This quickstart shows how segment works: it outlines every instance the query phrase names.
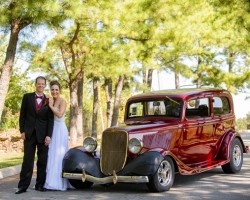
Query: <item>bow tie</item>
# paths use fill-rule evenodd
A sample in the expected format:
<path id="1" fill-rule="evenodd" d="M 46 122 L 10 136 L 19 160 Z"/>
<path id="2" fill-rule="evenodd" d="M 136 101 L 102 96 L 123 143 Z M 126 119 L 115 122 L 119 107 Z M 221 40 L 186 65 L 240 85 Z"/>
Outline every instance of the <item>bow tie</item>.
<path id="1" fill-rule="evenodd" d="M 36 99 L 43 99 L 43 96 L 37 96 L 36 94 Z"/>

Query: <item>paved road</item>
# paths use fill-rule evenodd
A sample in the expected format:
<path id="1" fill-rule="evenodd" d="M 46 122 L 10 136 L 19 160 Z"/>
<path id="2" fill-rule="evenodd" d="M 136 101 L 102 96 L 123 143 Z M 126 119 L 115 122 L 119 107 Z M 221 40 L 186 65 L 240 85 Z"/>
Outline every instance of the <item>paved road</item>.
<path id="1" fill-rule="evenodd" d="M 205 173 L 189 176 L 176 175 L 175 183 L 174 184 L 170 191 L 162 193 L 152 193 L 148 192 L 147 187 L 143 184 L 118 184 L 108 188 L 103 187 L 95 184 L 91 189 L 85 190 L 71 190 L 63 192 L 55 191 L 39 192 L 35 191 L 32 187 L 35 181 L 35 173 L 34 175 L 31 186 L 27 192 L 19 195 L 14 194 L 19 177 L 17 175 L 6 178 L 0 180 L 0 200 L 16 199 L 21 200 L 25 200 L 29 199 L 34 200 L 45 200 L 64 199 L 73 200 L 77 199 L 110 200 L 125 199 L 132 200 L 149 200 L 153 199 L 182 200 L 218 199 L 223 200 L 250 200 L 250 154 L 244 154 L 244 163 L 241 172 L 238 174 L 229 175 L 223 173 L 220 167 Z M 243 137 L 250 146 L 250 133 Z"/>

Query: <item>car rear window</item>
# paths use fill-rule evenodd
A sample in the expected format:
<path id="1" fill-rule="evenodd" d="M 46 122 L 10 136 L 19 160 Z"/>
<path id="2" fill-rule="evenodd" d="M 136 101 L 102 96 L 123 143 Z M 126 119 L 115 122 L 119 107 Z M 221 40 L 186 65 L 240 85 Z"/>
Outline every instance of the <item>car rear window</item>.
<path id="1" fill-rule="evenodd" d="M 213 100 L 214 115 L 216 116 L 217 115 L 221 115 L 225 114 L 230 113 L 230 107 L 229 102 L 227 97 L 223 96 L 216 96 L 218 97 L 214 97 Z"/>

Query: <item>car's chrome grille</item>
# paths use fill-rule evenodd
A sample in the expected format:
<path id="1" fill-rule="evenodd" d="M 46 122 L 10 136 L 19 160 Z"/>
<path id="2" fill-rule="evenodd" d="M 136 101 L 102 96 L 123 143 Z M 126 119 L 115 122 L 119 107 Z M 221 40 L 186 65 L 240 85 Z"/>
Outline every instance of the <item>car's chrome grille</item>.
<path id="1" fill-rule="evenodd" d="M 114 172 L 112 171 L 119 172 L 124 166 L 126 161 L 127 153 L 128 140 L 128 136 L 127 132 L 123 131 L 111 130 L 113 131 L 104 131 L 102 136 L 101 155 L 101 161 L 100 159 L 101 165 L 101 171 L 106 175 L 110 175 Z"/>

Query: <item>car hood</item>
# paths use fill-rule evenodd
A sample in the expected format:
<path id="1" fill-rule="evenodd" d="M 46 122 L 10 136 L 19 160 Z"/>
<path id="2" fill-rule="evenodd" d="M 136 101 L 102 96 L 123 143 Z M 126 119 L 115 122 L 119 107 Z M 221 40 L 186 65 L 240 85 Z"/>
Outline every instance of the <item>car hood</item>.
<path id="1" fill-rule="evenodd" d="M 131 121 L 121 124 L 121 125 L 108 128 L 107 130 L 123 130 L 128 132 L 129 133 L 146 132 L 152 130 L 156 130 L 156 132 L 158 128 L 160 128 L 164 127 L 164 129 L 172 128 L 176 128 L 179 126 L 180 122 L 179 120 L 171 120 L 167 121 Z"/>

